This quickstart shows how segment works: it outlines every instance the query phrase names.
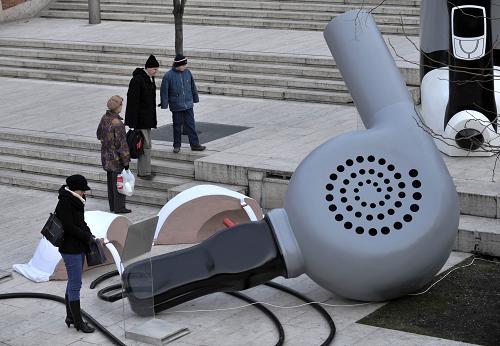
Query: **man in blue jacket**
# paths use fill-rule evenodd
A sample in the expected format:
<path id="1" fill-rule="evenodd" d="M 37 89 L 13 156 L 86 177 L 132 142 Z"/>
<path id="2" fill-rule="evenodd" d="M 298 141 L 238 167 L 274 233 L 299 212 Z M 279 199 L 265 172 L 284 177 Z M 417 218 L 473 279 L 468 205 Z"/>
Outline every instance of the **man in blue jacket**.
<path id="1" fill-rule="evenodd" d="M 177 54 L 174 60 L 172 68 L 163 77 L 160 91 L 161 101 L 161 108 L 166 110 L 169 106 L 172 113 L 174 141 L 173 145 L 174 149 L 174 153 L 179 153 L 181 145 L 181 127 L 183 123 L 187 132 L 192 151 L 202 151 L 207 148 L 200 144 L 195 128 L 195 124 L 193 108 L 195 103 L 200 102 L 194 80 L 190 71 L 186 67 L 188 59 L 181 54 Z"/>

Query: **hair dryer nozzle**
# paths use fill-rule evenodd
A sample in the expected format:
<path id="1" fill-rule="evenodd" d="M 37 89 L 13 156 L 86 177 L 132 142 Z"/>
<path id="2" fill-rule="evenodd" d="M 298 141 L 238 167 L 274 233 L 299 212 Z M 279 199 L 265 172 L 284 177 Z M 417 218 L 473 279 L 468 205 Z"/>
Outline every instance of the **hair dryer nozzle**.
<path id="1" fill-rule="evenodd" d="M 387 117 L 389 121 L 397 120 L 402 114 L 379 113 L 384 107 L 401 102 L 414 105 L 405 83 L 372 17 L 368 12 L 361 10 L 352 10 L 333 19 L 327 26 L 324 32 L 324 36 L 337 65 L 348 88 L 356 106 L 366 128 L 370 128 Z"/>

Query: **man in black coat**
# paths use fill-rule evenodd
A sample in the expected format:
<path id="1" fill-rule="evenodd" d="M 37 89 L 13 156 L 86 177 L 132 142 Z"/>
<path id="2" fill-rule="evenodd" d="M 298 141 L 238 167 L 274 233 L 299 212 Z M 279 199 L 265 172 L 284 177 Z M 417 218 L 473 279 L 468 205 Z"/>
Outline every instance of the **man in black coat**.
<path id="1" fill-rule="evenodd" d="M 138 176 L 143 179 L 150 180 L 155 176 L 151 169 L 151 128 L 156 128 L 157 124 L 156 105 L 156 86 L 154 77 L 159 67 L 159 63 L 153 54 L 149 56 L 144 68 L 136 68 L 133 73 L 133 77 L 130 82 L 127 94 L 127 101 L 125 117 L 125 123 L 128 127 L 140 130 L 144 137 L 144 153 L 138 159 Z"/>

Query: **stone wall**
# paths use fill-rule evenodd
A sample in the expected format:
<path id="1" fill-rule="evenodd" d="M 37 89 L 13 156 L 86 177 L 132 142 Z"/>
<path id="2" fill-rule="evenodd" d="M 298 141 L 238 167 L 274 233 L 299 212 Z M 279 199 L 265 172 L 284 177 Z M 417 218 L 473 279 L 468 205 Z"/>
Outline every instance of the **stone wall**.
<path id="1" fill-rule="evenodd" d="M 0 22 L 10 21 L 20 19 L 29 18 L 35 16 L 53 0 L 0 0 Z"/>

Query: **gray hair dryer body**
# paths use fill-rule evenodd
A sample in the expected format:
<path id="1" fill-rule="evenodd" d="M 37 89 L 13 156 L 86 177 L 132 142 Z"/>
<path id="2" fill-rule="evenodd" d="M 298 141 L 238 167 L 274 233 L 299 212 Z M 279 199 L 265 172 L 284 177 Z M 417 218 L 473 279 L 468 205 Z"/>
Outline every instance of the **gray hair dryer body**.
<path id="1" fill-rule="evenodd" d="M 326 28 L 324 35 L 367 130 L 341 135 L 323 144 L 306 157 L 294 173 L 287 192 L 284 211 L 270 211 L 270 221 L 286 217 L 299 246 L 303 264 L 292 270 L 297 273 L 302 270 L 322 286 L 344 297 L 367 301 L 379 301 L 398 297 L 416 290 L 431 280 L 449 257 L 458 227 L 459 211 L 457 192 L 439 152 L 430 136 L 417 125 L 417 114 L 403 79 L 371 16 L 364 12 L 351 11 L 334 19 Z"/>
<path id="2" fill-rule="evenodd" d="M 280 275 L 290 278 L 305 273 L 325 289 L 348 298 L 365 301 L 381 301 L 398 297 L 417 290 L 431 280 L 449 257 L 458 227 L 459 214 L 458 199 L 454 185 L 440 154 L 431 138 L 417 124 L 414 106 L 405 84 L 371 16 L 363 11 L 351 11 L 335 18 L 327 27 L 324 35 L 367 130 L 348 133 L 329 140 L 310 153 L 297 168 L 289 185 L 284 209 L 271 210 L 263 221 L 236 226 L 218 233 L 203 243 L 191 248 L 153 258 L 152 265 L 155 280 L 154 291 L 156 312 L 212 292 L 247 289 Z M 124 276 L 125 292 L 135 312 L 140 311 L 141 299 L 134 294 L 134 272 L 142 270 L 139 263 L 125 269 Z"/>

